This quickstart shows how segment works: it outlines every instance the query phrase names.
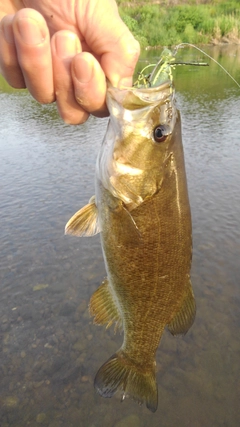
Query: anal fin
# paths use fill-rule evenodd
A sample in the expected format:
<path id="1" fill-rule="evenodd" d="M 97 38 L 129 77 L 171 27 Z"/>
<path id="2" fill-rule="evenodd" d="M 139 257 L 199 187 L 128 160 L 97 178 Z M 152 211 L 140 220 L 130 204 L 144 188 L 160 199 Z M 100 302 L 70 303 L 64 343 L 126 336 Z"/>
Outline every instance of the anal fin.
<path id="1" fill-rule="evenodd" d="M 97 290 L 95 291 L 90 300 L 89 309 L 90 314 L 94 317 L 94 323 L 101 325 L 107 324 L 107 328 L 111 326 L 116 321 L 116 328 L 122 329 L 122 322 L 121 315 L 115 301 L 114 300 L 109 287 L 108 279 L 105 279 Z"/>
<path id="2" fill-rule="evenodd" d="M 167 326 L 168 329 L 172 335 L 185 334 L 186 334 L 192 325 L 194 321 L 196 313 L 196 305 L 192 289 L 192 287 L 190 279 L 189 278 L 189 282 L 187 286 L 186 293 L 181 306 L 179 310 L 176 314 L 172 320 Z"/>

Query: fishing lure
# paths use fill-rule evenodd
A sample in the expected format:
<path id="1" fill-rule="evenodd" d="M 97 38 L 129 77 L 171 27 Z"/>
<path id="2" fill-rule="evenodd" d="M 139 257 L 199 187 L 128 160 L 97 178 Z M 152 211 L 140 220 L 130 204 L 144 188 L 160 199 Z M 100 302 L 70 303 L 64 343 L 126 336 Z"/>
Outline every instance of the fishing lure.
<path id="1" fill-rule="evenodd" d="M 181 43 L 174 48 L 172 52 L 168 47 L 163 50 L 159 60 L 156 64 L 149 64 L 141 70 L 136 81 L 135 81 L 133 86 L 139 88 L 143 88 L 159 86 L 166 81 L 170 81 L 172 86 L 173 82 L 173 74 L 172 72 L 175 66 L 181 65 L 204 66 L 208 66 L 209 64 L 205 62 L 188 62 L 176 60 L 176 56 L 180 48 L 188 47 L 192 47 L 196 49 L 218 65 L 234 82 L 240 89 L 240 85 L 234 78 L 221 64 L 208 54 L 198 47 L 192 44 L 188 43 Z M 150 70 L 148 69 L 153 69 L 150 73 L 146 74 L 146 70 Z"/>

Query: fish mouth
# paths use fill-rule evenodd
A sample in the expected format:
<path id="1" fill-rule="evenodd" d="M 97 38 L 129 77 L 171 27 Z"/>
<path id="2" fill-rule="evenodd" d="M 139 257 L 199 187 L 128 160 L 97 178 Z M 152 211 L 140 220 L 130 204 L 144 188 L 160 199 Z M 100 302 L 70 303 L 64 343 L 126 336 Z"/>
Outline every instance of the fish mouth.
<path id="1" fill-rule="evenodd" d="M 106 100 L 109 112 L 110 112 L 110 119 L 116 135 L 120 135 L 118 139 L 123 139 L 122 129 L 123 127 L 133 134 L 136 132 L 141 134 L 149 139 L 152 132 L 151 124 L 152 122 L 152 115 L 159 114 L 159 123 L 162 125 L 167 126 L 166 135 L 171 135 L 175 122 L 177 108 L 175 102 L 175 90 L 172 81 L 169 80 L 156 87 L 140 88 L 132 87 L 119 89 L 108 84 L 107 96 Z"/>
<path id="2" fill-rule="evenodd" d="M 167 81 L 158 86 L 145 88 L 128 87 L 118 88 L 114 87 L 108 82 L 107 99 L 107 104 L 111 104 L 111 100 L 113 103 L 114 101 L 121 105 L 124 109 L 131 110 L 135 110 L 140 109 L 146 107 L 150 105 L 153 106 L 160 103 L 163 104 L 168 101 L 173 101 L 175 90 L 172 81 L 168 80 Z"/>

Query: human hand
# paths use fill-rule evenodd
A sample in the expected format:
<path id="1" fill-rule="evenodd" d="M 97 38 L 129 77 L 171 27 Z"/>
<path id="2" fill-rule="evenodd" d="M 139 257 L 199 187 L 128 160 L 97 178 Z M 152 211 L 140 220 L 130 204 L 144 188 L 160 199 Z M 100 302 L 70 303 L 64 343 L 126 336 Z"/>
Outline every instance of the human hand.
<path id="1" fill-rule="evenodd" d="M 115 0 L 40 0 L 0 0 L 0 66 L 1 72 L 9 84 L 16 88 L 27 88 L 35 99 L 41 103 L 50 103 L 56 100 L 60 116 L 68 123 L 76 124 L 85 122 L 90 114 L 102 117 L 108 114 L 105 102 L 106 92 L 106 76 L 114 86 L 131 85 L 131 80 L 139 54 L 139 45 L 120 18 Z"/>

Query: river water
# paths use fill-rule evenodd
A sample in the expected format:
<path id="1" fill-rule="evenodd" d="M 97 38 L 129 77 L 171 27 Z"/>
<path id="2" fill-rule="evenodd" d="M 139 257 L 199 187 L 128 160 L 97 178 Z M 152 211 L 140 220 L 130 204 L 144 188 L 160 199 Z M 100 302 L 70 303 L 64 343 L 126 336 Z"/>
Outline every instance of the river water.
<path id="1" fill-rule="evenodd" d="M 186 336 L 174 338 L 165 332 L 157 353 L 157 378 L 159 390 L 159 406 L 155 415 L 129 399 L 121 403 L 118 398 L 104 399 L 94 392 L 93 382 L 96 371 L 121 345 L 122 337 L 110 330 L 92 324 L 87 307 L 90 296 L 106 275 L 98 236 L 80 239 L 64 235 L 64 226 L 71 215 L 88 201 L 94 190 L 94 173 L 96 156 L 106 128 L 107 119 L 91 118 L 86 124 L 79 126 L 68 126 L 59 119 L 54 105 L 42 106 L 35 102 L 26 91 L 14 91 L 0 81 L 0 175 L 0 243 L 0 333 L 1 337 L 0 364 L 0 427 L 46 426 L 51 427 L 235 427 L 240 426 L 240 343 L 239 339 L 240 311 L 240 90 L 228 76 L 213 61 L 209 67 L 177 67 L 174 73 L 178 106 L 181 111 L 186 165 L 193 222 L 193 252 L 192 281 L 197 303 L 197 316 L 193 326 Z M 207 49 L 240 83 L 240 46 Z M 201 54 L 190 49 L 180 51 L 181 60 L 205 60 Z M 144 55 L 157 57 L 160 53 L 153 51 Z"/>

